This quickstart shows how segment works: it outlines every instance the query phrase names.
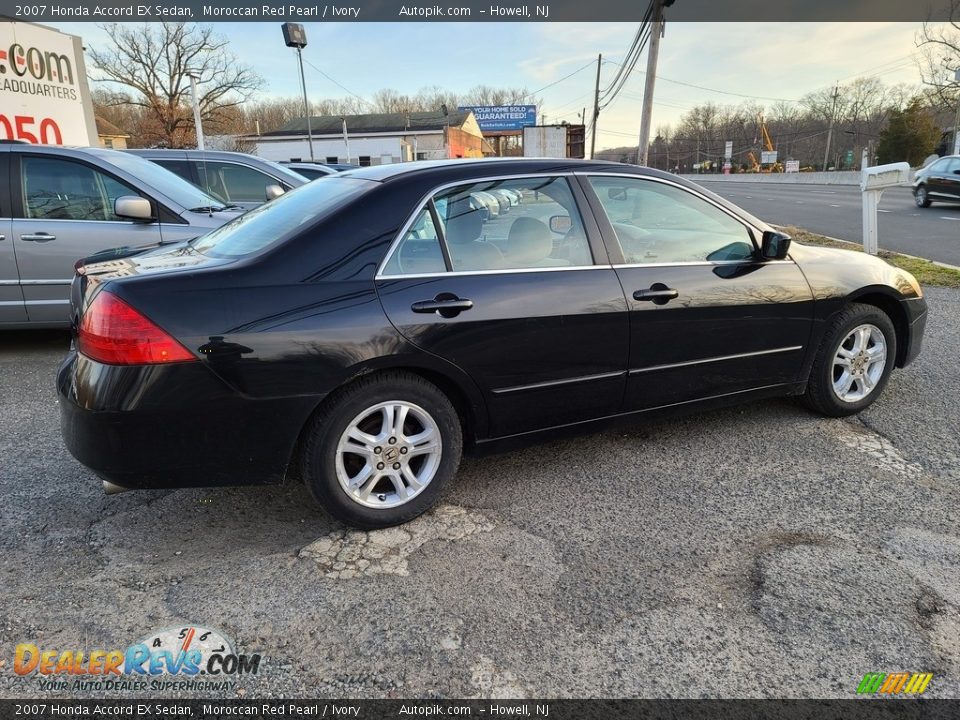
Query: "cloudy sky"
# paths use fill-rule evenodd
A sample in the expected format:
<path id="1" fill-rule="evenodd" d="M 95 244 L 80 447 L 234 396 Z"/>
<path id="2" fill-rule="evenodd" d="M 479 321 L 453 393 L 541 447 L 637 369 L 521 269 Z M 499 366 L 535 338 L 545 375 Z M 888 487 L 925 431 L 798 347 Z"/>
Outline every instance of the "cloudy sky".
<path id="1" fill-rule="evenodd" d="M 563 23 L 307 23 L 309 45 L 305 50 L 308 91 L 313 98 L 345 96 L 345 91 L 314 68 L 318 68 L 351 92 L 365 97 L 386 86 L 408 94 L 433 84 L 462 92 L 477 84 L 523 87 L 533 91 L 576 73 L 539 93 L 547 121 L 577 120 L 585 106 L 591 112 L 597 53 L 614 62 L 622 60 L 637 27 L 628 23 L 567 24 Z M 736 104 L 745 96 L 797 100 L 807 92 L 863 76 L 874 76 L 888 83 L 919 83 L 915 39 L 921 27 L 919 23 L 668 23 L 661 47 L 653 126 L 675 122 L 690 106 L 707 101 Z M 268 95 L 287 96 L 300 94 L 295 52 L 284 47 L 279 23 L 218 23 L 216 31 L 230 40 L 233 53 L 264 76 Z M 598 148 L 636 143 L 643 84 L 644 56 L 618 99 L 601 114 Z M 107 33 L 90 23 L 49 23 L 63 31 L 81 35 L 88 47 L 108 43 Z M 601 88 L 614 76 L 618 66 L 611 63 L 602 67 Z"/>

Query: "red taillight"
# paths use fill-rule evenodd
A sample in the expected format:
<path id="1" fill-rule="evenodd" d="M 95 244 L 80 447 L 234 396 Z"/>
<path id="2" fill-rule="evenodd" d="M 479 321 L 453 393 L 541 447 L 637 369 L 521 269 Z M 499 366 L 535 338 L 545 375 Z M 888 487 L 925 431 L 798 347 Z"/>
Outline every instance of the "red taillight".
<path id="1" fill-rule="evenodd" d="M 193 361 L 198 359 L 171 336 L 138 311 L 110 292 L 100 291 L 82 317 L 78 333 L 77 345 L 80 352 L 90 358 L 102 363 L 118 365 L 135 365 Z"/>

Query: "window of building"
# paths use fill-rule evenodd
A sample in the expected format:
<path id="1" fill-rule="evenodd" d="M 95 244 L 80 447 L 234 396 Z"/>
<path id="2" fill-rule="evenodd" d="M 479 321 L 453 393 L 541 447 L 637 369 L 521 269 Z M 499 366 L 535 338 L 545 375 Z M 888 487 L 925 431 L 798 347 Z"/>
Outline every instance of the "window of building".
<path id="1" fill-rule="evenodd" d="M 327 156 L 324 161 L 328 164 L 338 164 L 340 159 L 336 156 Z"/>
<path id="2" fill-rule="evenodd" d="M 369 167 L 371 164 L 371 156 L 359 156 L 358 160 L 361 167 Z"/>

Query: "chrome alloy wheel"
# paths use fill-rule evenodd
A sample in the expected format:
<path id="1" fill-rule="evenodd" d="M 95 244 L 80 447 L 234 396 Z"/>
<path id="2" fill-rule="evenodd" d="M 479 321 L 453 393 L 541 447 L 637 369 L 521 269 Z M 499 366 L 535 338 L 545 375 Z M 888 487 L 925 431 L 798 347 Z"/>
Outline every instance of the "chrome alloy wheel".
<path id="1" fill-rule="evenodd" d="M 421 493 L 433 479 L 439 467 L 442 453 L 442 440 L 437 422 L 421 406 L 398 400 L 376 404 L 357 415 L 342 433 L 336 451 L 336 474 L 341 487 L 353 501 L 366 507 L 384 509 L 403 505 Z"/>
<path id="2" fill-rule="evenodd" d="M 915 201 L 917 206 L 923 208 L 927 206 L 928 198 L 928 194 L 926 189 L 922 185 L 916 189 L 915 194 Z"/>
<path id="3" fill-rule="evenodd" d="M 859 402 L 869 395 L 881 380 L 886 366 L 887 348 L 886 339 L 879 328 L 871 324 L 863 324 L 854 328 L 839 345 L 835 353 L 832 379 L 834 392 L 841 401 L 851 403 Z"/>

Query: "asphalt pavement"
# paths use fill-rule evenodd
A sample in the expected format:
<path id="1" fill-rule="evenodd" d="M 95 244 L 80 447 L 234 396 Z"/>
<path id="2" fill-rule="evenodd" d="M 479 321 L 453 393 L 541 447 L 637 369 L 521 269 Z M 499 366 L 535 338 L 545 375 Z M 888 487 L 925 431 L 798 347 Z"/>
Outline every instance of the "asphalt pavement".
<path id="1" fill-rule="evenodd" d="M 794 225 L 817 233 L 855 242 L 862 243 L 862 207 L 859 187 L 847 186 L 784 184 L 763 181 L 742 183 L 711 179 L 704 177 L 690 178 L 767 222 L 779 225 Z M 910 188 L 887 189 L 881 198 L 878 221 L 879 245 L 883 249 L 905 253 L 960 266 L 960 204 L 934 204 L 928 208 L 916 208 Z"/>
<path id="2" fill-rule="evenodd" d="M 824 419 L 785 399 L 563 439 L 483 459 L 468 458 L 440 508 L 406 526 L 374 533 L 348 531 L 321 512 L 302 487 L 159 491 L 103 496 L 96 478 L 72 459 L 61 444 L 53 375 L 67 343 L 62 333 L 3 333 L 0 348 L 0 698 L 139 696 L 308 697 L 852 697 L 865 672 L 931 672 L 930 697 L 960 697 L 960 376 L 955 369 L 960 336 L 960 291 L 931 289 L 926 347 L 914 366 L 894 374 L 885 395 L 858 419 Z M 107 692 L 42 690 L 38 677 L 12 673 L 14 645 L 30 641 L 45 649 L 121 649 L 152 632 L 189 623 L 220 629 L 242 652 L 263 654 L 259 675 L 232 676 L 222 691 Z"/>

